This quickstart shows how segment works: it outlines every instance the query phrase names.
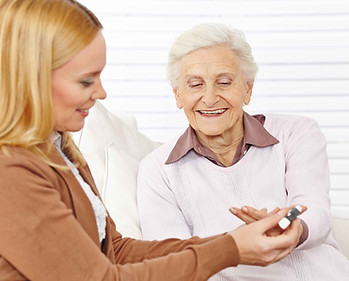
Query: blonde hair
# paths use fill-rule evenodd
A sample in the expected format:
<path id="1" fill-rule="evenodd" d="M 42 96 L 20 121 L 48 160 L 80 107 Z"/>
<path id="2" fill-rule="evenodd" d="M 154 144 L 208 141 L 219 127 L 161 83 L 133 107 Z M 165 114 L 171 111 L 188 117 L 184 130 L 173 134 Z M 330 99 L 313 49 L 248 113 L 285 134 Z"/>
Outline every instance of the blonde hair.
<path id="1" fill-rule="evenodd" d="M 52 99 L 52 91 L 51 76 L 52 70 L 61 66 L 68 61 L 92 41 L 102 26 L 94 14 L 81 4 L 73 0 L 0 0 L 0 147 L 2 151 L 6 145 L 23 147 L 45 158 L 46 152 L 38 147 L 44 143 L 48 150 L 51 144 L 49 138 L 54 129 L 54 117 Z M 73 143 L 69 133 L 63 133 L 63 146 L 72 156 L 74 162 L 78 164 L 85 164 L 83 157 Z"/>

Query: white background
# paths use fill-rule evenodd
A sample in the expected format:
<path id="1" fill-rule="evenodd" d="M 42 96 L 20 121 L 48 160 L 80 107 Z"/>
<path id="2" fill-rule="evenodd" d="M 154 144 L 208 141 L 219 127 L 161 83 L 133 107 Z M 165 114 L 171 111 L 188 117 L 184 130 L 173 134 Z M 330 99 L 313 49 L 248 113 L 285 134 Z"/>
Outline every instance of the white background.
<path id="1" fill-rule="evenodd" d="M 253 49 L 253 53 L 260 68 L 255 84 L 251 103 L 244 109 L 250 113 L 277 113 L 305 115 L 317 120 L 328 141 L 328 151 L 331 175 L 331 197 L 333 209 L 349 209 L 349 1 L 321 0 L 213 0 L 209 1 L 189 0 L 159 0 L 155 1 L 141 0 L 80 0 L 96 14 L 104 26 L 104 34 L 107 41 L 107 57 L 108 62 L 102 77 L 108 96 L 102 103 L 114 114 L 131 114 L 135 116 L 140 130 L 154 140 L 165 141 L 181 133 L 188 125 L 183 113 L 176 108 L 172 91 L 166 80 L 165 73 L 168 51 L 177 36 L 197 23 L 214 22 L 224 23 L 242 30 Z"/>

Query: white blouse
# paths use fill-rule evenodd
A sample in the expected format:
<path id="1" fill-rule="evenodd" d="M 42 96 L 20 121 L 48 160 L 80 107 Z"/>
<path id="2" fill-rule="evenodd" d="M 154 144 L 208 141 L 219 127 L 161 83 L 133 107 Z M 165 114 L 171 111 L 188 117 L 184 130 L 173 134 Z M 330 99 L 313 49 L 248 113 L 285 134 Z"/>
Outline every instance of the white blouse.
<path id="1" fill-rule="evenodd" d="M 64 159 L 66 163 L 71 169 L 74 175 L 84 191 L 86 195 L 90 201 L 95 215 L 98 231 L 99 237 L 99 241 L 102 242 L 106 235 L 106 220 L 107 214 L 106 209 L 99 197 L 94 194 L 91 188 L 84 180 L 77 169 L 64 153 L 61 148 L 61 143 L 62 139 L 60 133 L 54 132 L 51 136 L 51 140 L 56 148 L 60 153 Z"/>

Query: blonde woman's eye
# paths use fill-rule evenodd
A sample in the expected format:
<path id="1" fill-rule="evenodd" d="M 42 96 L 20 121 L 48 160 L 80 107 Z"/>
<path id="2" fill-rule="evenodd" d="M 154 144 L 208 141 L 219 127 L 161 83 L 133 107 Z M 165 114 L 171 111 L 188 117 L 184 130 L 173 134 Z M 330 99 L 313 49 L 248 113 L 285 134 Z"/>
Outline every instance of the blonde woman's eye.
<path id="1" fill-rule="evenodd" d="M 82 80 L 80 83 L 85 87 L 89 87 L 92 83 L 93 85 L 93 80 Z"/>

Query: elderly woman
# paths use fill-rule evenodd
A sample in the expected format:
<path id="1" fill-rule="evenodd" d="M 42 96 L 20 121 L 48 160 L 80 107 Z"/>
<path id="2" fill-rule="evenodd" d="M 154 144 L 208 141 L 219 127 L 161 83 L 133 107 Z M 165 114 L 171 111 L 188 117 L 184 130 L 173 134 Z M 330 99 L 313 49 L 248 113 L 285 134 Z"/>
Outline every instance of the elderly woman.
<path id="1" fill-rule="evenodd" d="M 295 281 L 349 280 L 349 262 L 340 252 L 331 232 L 328 162 L 325 149 L 326 141 L 315 122 L 305 117 L 274 115 L 249 115 L 242 108 L 250 102 L 257 66 L 251 53 L 251 49 L 241 32 L 218 24 L 201 24 L 184 33 L 176 40 L 169 53 L 168 77 L 172 86 L 178 108 L 183 109 L 190 126 L 180 137 L 165 144 L 149 155 L 140 165 L 138 181 L 138 201 L 140 221 L 144 239 L 163 239 L 169 237 L 188 238 L 192 236 L 206 237 L 238 227 L 241 223 L 240 218 L 249 223 L 269 215 L 280 207 L 303 204 L 309 208 L 302 216 L 302 230 L 297 247 L 290 256 L 275 264 L 264 268 L 256 266 L 239 266 L 221 272 L 211 280 L 278 280 L 283 279 Z M 233 217 L 228 210 L 231 205 L 236 206 L 230 210 L 238 217 Z"/>
<path id="2" fill-rule="evenodd" d="M 104 280 L 205 280 L 223 268 L 239 264 L 255 264 L 266 265 L 279 260 L 289 254 L 296 245 L 301 223 L 296 220 L 287 233 L 274 237 L 267 237 L 266 232 L 277 227 L 277 222 L 287 211 L 227 233 L 203 239 L 197 237 L 183 241 L 176 239 L 148 242 L 121 237 L 101 200 L 85 160 L 71 140 L 69 132 L 80 130 L 95 101 L 106 96 L 100 80 L 100 75 L 106 63 L 106 50 L 100 22 L 87 8 L 72 0 L 0 0 L 0 245 L 0 280 L 62 281 L 73 280 L 95 281 Z"/>

